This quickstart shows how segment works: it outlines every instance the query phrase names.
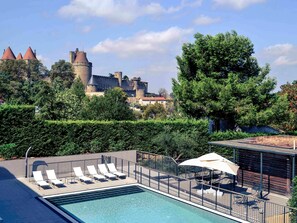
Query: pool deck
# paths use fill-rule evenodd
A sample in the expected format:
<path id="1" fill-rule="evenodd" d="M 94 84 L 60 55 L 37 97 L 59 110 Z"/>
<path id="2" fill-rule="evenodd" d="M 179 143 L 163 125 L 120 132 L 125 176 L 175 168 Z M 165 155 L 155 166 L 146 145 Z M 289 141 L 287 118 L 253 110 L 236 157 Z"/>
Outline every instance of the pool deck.
<path id="1" fill-rule="evenodd" d="M 128 178 L 124 179 L 120 179 L 112 180 L 101 181 L 93 180 L 92 183 L 83 183 L 79 181 L 80 180 L 65 178 L 61 180 L 63 181 L 65 186 L 57 187 L 52 186 L 45 188 L 41 188 L 38 186 L 32 181 L 30 182 L 28 179 L 24 178 L 19 178 L 19 182 L 20 181 L 29 188 L 35 192 L 39 196 L 45 196 L 58 195 L 68 193 L 84 191 L 89 190 L 99 189 L 132 184 L 137 183 L 135 179 L 126 177 Z"/>

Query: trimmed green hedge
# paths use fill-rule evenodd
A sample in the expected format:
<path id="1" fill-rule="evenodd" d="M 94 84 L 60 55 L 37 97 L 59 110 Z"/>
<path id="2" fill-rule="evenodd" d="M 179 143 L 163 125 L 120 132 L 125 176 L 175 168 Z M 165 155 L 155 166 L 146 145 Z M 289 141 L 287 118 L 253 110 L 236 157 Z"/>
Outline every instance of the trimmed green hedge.
<path id="1" fill-rule="evenodd" d="M 141 150 L 164 155 L 164 151 L 157 147 L 152 142 L 155 137 L 169 128 L 171 132 L 185 133 L 191 136 L 197 142 L 196 155 L 203 154 L 208 151 L 208 141 L 212 141 L 243 138 L 256 135 L 238 132 L 219 132 L 209 135 L 208 130 L 208 123 L 205 119 L 196 121 L 192 120 L 160 121 L 41 121 L 35 120 L 34 116 L 35 108 L 32 106 L 1 106 L 0 108 L 0 120 L 1 124 L 0 131 L 0 145 L 11 144 L 15 144 L 15 146 L 3 147 L 0 156 L 7 158 L 14 157 L 23 157 L 27 149 L 31 146 L 34 148 L 30 151 L 30 155 L 38 157 L 43 156 L 65 155 L 85 153 L 90 153 L 125 150 Z M 229 154 L 229 150 L 222 149 L 221 153 Z"/>
<path id="2" fill-rule="evenodd" d="M 6 131 L 10 134 L 2 134 L 0 141 L 0 145 L 5 144 L 14 143 L 16 146 L 10 154 L 17 157 L 23 157 L 29 146 L 33 147 L 29 154 L 33 156 L 42 156 L 65 155 L 84 153 L 89 153 L 124 150 L 141 150 L 153 152 L 163 152 L 152 146 L 152 139 L 163 131 L 169 127 L 172 132 L 188 133 L 194 136 L 201 148 L 206 145 L 208 138 L 208 122 L 204 120 L 195 121 L 191 120 L 165 121 L 39 121 L 34 119 L 34 107 L 26 106 L 0 106 L 0 121 L 4 123 L 1 127 L 1 132 Z M 13 125 L 10 124 L 13 121 Z"/>

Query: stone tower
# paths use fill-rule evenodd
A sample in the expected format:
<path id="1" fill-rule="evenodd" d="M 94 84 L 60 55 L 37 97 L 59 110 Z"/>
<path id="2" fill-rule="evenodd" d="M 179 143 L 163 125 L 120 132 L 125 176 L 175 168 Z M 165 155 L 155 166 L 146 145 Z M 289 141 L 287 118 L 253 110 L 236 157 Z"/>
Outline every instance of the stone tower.
<path id="1" fill-rule="evenodd" d="M 87 53 L 83 51 L 79 51 L 77 47 L 76 51 L 70 51 L 69 55 L 70 57 L 70 63 L 73 65 L 75 74 L 76 74 L 76 78 L 80 78 L 82 82 L 85 87 L 86 88 L 89 81 L 91 77 L 92 73 L 92 63 L 88 61 L 86 54 Z"/>

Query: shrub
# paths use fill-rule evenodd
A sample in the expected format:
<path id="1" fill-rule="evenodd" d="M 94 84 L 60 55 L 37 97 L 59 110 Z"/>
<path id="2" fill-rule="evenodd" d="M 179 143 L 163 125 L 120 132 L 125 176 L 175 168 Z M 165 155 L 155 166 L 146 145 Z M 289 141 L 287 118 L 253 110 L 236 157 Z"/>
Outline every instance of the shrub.
<path id="1" fill-rule="evenodd" d="M 3 144 L 5 145 L 0 145 L 0 156 L 4 158 L 5 159 L 10 159 L 15 156 L 15 151 L 14 153 L 16 145 L 14 144 Z"/>

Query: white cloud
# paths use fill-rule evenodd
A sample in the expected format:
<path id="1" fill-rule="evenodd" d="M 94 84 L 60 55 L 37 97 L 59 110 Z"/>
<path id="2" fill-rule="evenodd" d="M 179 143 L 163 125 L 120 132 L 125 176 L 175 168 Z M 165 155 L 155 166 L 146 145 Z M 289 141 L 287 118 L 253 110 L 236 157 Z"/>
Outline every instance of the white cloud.
<path id="1" fill-rule="evenodd" d="M 276 66 L 291 65 L 296 65 L 297 63 L 297 46 L 287 43 L 283 44 L 278 44 L 270 46 L 264 49 L 263 53 L 264 58 L 271 62 L 272 62 L 272 64 Z"/>
<path id="2" fill-rule="evenodd" d="M 220 21 L 220 18 L 214 18 L 203 15 L 201 15 L 195 19 L 194 22 L 197 25 L 208 25 L 216 23 Z"/>
<path id="3" fill-rule="evenodd" d="M 188 35 L 193 33 L 193 30 L 189 29 L 182 29 L 178 27 L 172 27 L 168 29 L 160 32 L 149 32 L 145 31 L 138 33 L 131 37 L 123 38 L 119 38 L 115 40 L 107 39 L 99 43 L 91 49 L 95 53 L 112 53 L 116 54 L 121 57 L 127 57 L 133 55 L 157 53 L 164 53 L 170 51 L 175 46 L 183 41 L 184 37 Z"/>
<path id="4" fill-rule="evenodd" d="M 267 0 L 213 0 L 215 6 L 232 8 L 236 10 L 241 10 L 251 5 L 265 2 Z"/>
<path id="5" fill-rule="evenodd" d="M 178 6 L 173 6 L 168 8 L 164 8 L 161 4 L 152 2 L 148 4 L 142 5 L 136 0 L 92 0 L 88 1 L 84 0 L 71 0 L 69 4 L 62 7 L 58 11 L 60 15 L 67 17 L 99 17 L 104 18 L 111 21 L 121 23 L 129 23 L 133 21 L 137 18 L 141 16 L 152 15 L 159 15 L 169 13 L 173 13 L 179 11 L 185 7 L 192 7 L 201 5 L 202 0 L 188 1 L 190 0 L 182 0 Z"/>

